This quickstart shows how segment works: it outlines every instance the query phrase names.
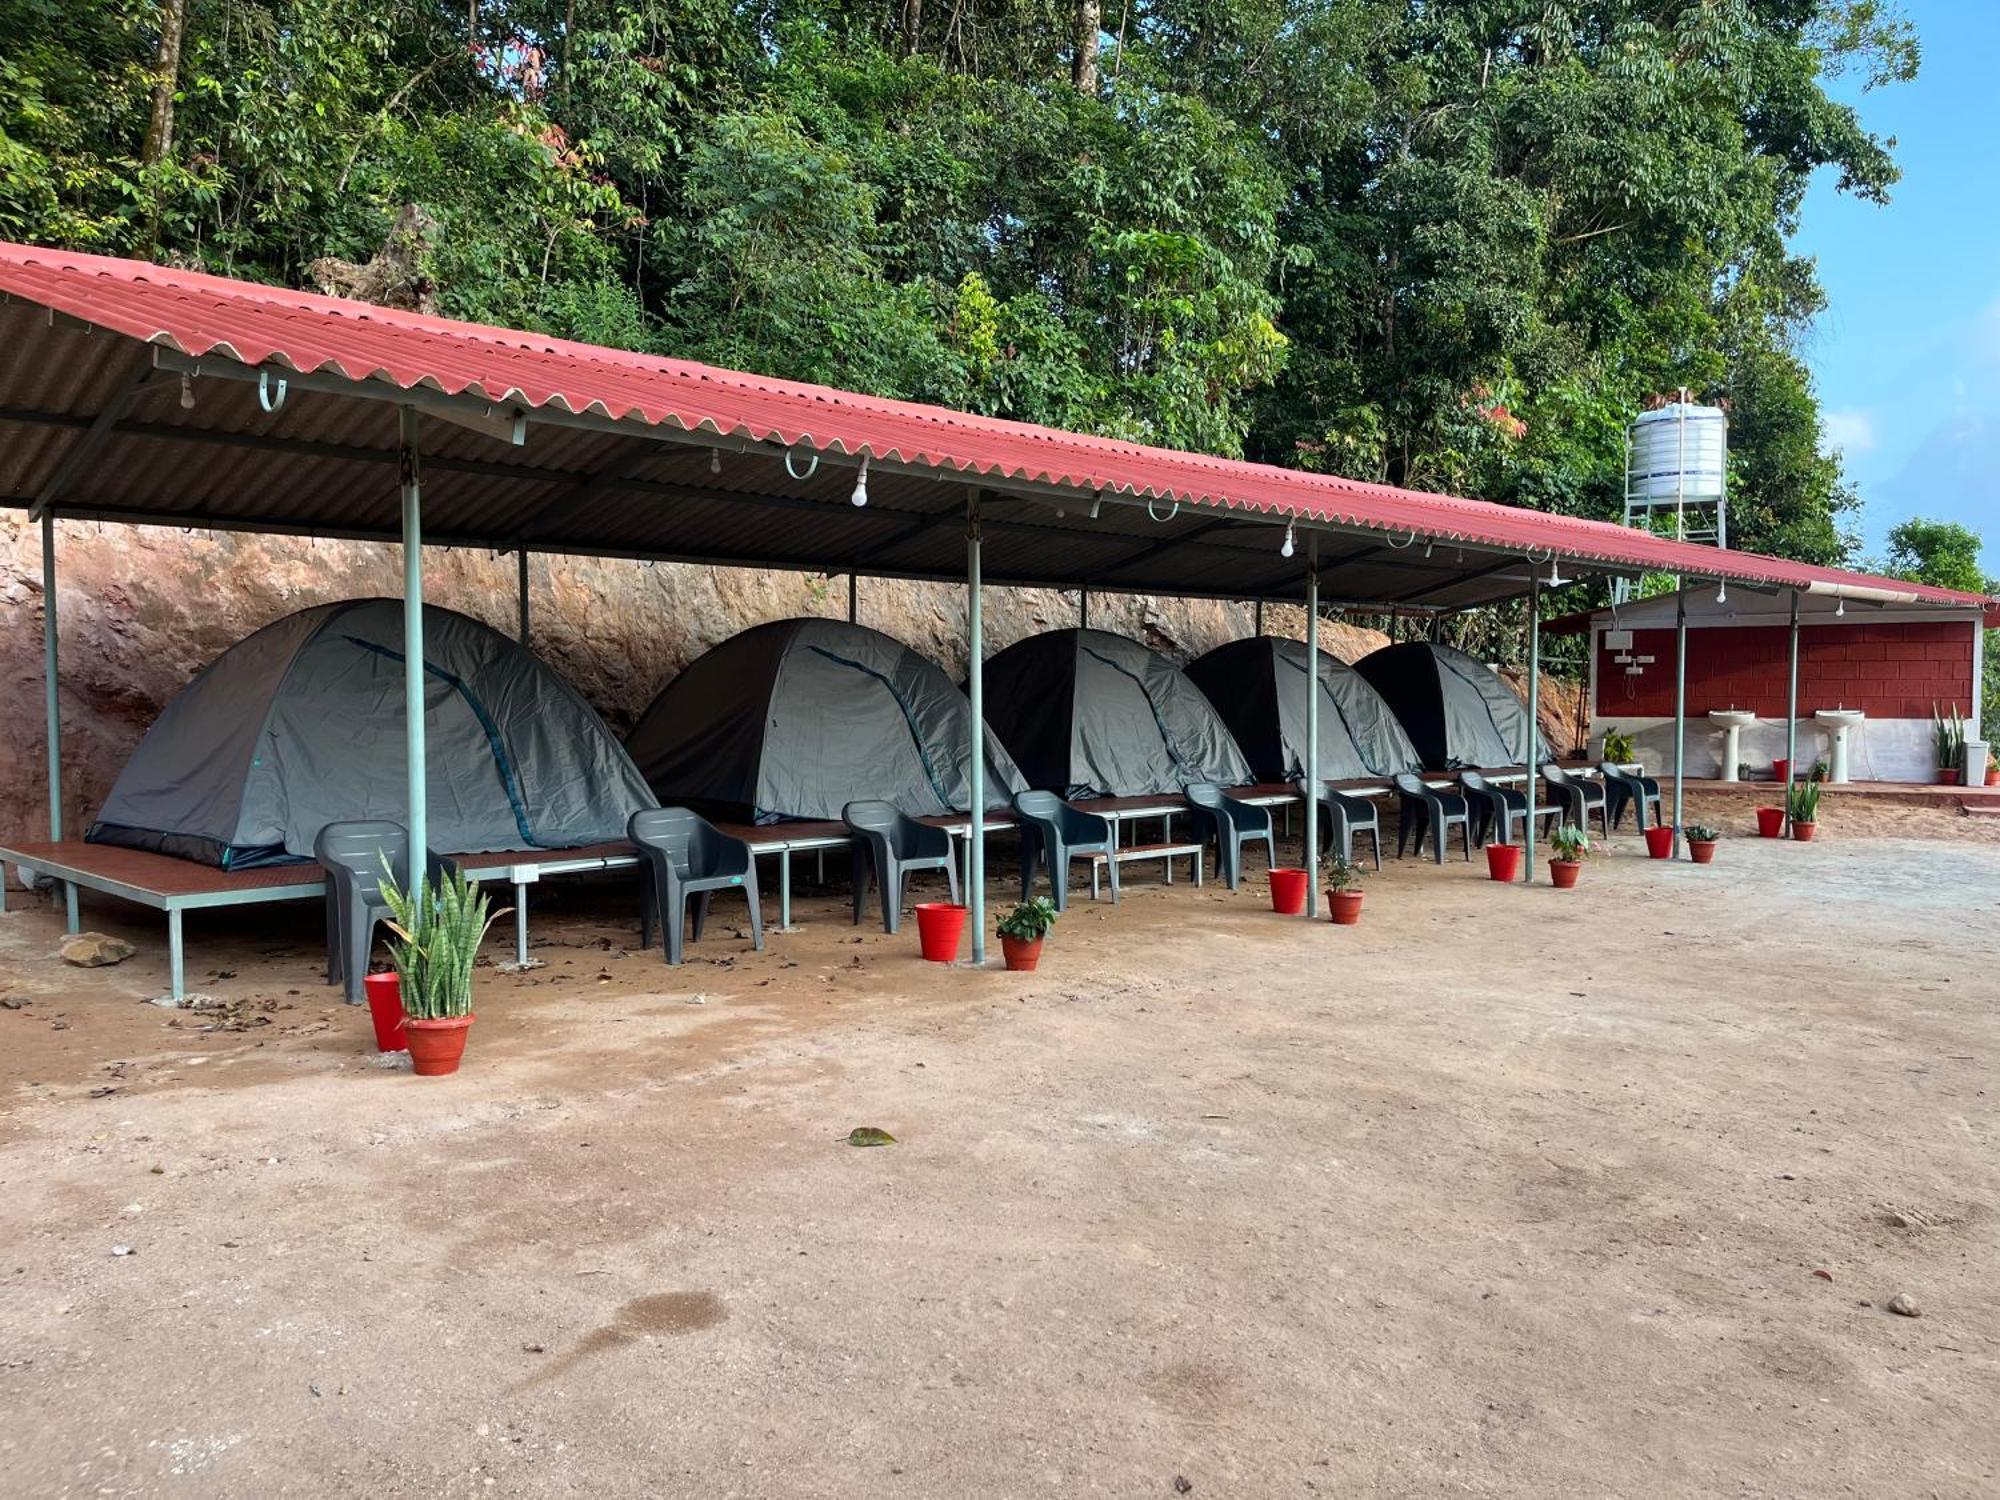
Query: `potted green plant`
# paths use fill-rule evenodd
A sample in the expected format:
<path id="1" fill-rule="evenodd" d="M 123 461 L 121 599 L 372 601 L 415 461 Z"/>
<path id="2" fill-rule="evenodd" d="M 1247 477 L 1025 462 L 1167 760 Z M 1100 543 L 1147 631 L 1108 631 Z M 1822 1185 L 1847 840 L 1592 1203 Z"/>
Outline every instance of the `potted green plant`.
<path id="1" fill-rule="evenodd" d="M 479 947 L 492 923 L 506 913 L 492 911 L 486 894 L 454 868 L 435 881 L 427 874 L 412 893 L 402 889 L 385 863 L 381 894 L 392 912 L 390 954 L 397 975 L 405 1022 L 405 1034 L 415 1073 L 433 1077 L 457 1072 L 472 1022 L 472 975 Z"/>
<path id="2" fill-rule="evenodd" d="M 1334 852 L 1322 860 L 1320 870 L 1328 903 L 1331 922 L 1340 925 L 1354 925 L 1358 923 L 1364 895 L 1359 867 Z"/>
<path id="3" fill-rule="evenodd" d="M 1713 861 L 1716 844 L 1720 837 L 1719 831 L 1707 825 L 1698 823 L 1688 827 L 1685 831 L 1691 862 L 1706 864 Z"/>
<path id="4" fill-rule="evenodd" d="M 1032 971 L 1036 968 L 1045 938 L 1057 919 L 1057 913 L 1052 900 L 1046 897 L 1038 897 L 1019 902 L 1000 920 L 998 927 L 1006 969 L 1014 971 Z"/>
<path id="5" fill-rule="evenodd" d="M 1636 761 L 1636 743 L 1632 736 L 1615 728 L 1606 731 L 1603 742 L 1604 758 L 1616 764 L 1622 765 Z"/>
<path id="6" fill-rule="evenodd" d="M 1829 780 L 1831 768 L 1829 761 L 1823 758 L 1815 761 L 1808 778 L 1812 783 L 1824 783 Z"/>
<path id="7" fill-rule="evenodd" d="M 1949 785 L 1958 784 L 1965 746 L 1965 723 L 1955 703 L 1947 716 L 1933 704 L 1933 721 L 1934 760 L 1939 784 Z"/>
<path id="8" fill-rule="evenodd" d="M 1985 775 L 1985 785 L 1990 787 L 1995 786 L 2000 786 L 2000 751 L 1989 750 Z"/>
<path id="9" fill-rule="evenodd" d="M 1577 885 L 1584 859 L 1594 852 L 1595 847 L 1584 829 L 1572 824 L 1564 824 L 1549 837 L 1552 856 L 1549 863 L 1552 884 L 1557 888 L 1567 889 Z"/>
<path id="10" fill-rule="evenodd" d="M 1817 810 L 1823 790 L 1819 783 L 1808 781 L 1795 784 L 1788 793 L 1786 811 L 1793 839 L 1800 841 L 1811 841 L 1816 833 Z"/>

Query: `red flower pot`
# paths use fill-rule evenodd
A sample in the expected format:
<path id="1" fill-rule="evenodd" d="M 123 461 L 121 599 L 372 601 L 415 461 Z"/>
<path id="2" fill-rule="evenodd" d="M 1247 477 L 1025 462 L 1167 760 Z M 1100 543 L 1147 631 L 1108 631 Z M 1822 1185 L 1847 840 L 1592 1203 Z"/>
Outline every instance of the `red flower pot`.
<path id="1" fill-rule="evenodd" d="M 1955 767 L 1940 767 L 1937 772 L 1938 784 L 1950 786 L 1959 784 L 1960 776 L 1960 770 Z"/>
<path id="2" fill-rule="evenodd" d="M 1577 884 L 1581 871 L 1582 865 L 1581 861 L 1550 860 L 1549 865 L 1552 884 L 1559 889 L 1573 888 Z"/>
<path id="3" fill-rule="evenodd" d="M 407 1050 L 404 1015 L 400 997 L 399 975 L 392 971 L 366 975 L 364 985 L 378 1052 L 387 1053 Z"/>
<path id="4" fill-rule="evenodd" d="M 920 903 L 915 907 L 922 955 L 926 960 L 944 963 L 955 963 L 968 916 L 968 908 L 960 903 Z"/>
<path id="5" fill-rule="evenodd" d="M 1270 893 L 1274 912 L 1284 915 L 1298 915 L 1303 913 L 1308 890 L 1309 872 L 1302 868 L 1288 868 L 1280 867 L 1269 870 Z"/>
<path id="6" fill-rule="evenodd" d="M 1524 854 L 1522 846 L 1499 843 L 1490 843 L 1485 846 L 1490 878 L 1495 881 L 1506 882 L 1519 880 Z"/>
<path id="7" fill-rule="evenodd" d="M 1644 830 L 1644 837 L 1649 857 L 1658 860 L 1665 860 L 1672 856 L 1675 831 L 1672 827 L 1654 826 Z"/>
<path id="8" fill-rule="evenodd" d="M 1691 862 L 1699 864 L 1708 864 L 1713 861 L 1716 845 L 1714 841 L 1696 841 L 1690 840 L 1688 846 Z"/>
<path id="9" fill-rule="evenodd" d="M 415 1073 L 424 1076 L 453 1075 L 458 1069 L 475 1016 L 469 1014 L 459 1017 L 432 1019 L 405 1018 L 404 1027 Z"/>
<path id="10" fill-rule="evenodd" d="M 1002 934 L 1000 939 L 1003 952 L 1005 968 L 1011 971 L 1031 972 L 1036 969 L 1045 938 L 1025 939 Z"/>
<path id="11" fill-rule="evenodd" d="M 1773 766 L 1773 779 L 1781 784 L 1787 784 L 1790 780 L 1791 763 L 1789 759 L 1774 759 Z"/>
<path id="12" fill-rule="evenodd" d="M 1784 808 L 1760 807 L 1755 810 L 1758 822 L 1758 832 L 1761 837 L 1774 839 L 1783 836 L 1786 817 Z"/>
<path id="13" fill-rule="evenodd" d="M 1331 922 L 1338 925 L 1355 925 L 1359 922 L 1364 893 L 1359 890 L 1338 891 L 1328 890 L 1326 894 L 1328 901 Z"/>
<path id="14" fill-rule="evenodd" d="M 2000 767 L 1990 766 L 1986 772 L 1984 781 L 1986 786 L 1991 787 L 2000 786 Z"/>
<path id="15" fill-rule="evenodd" d="M 1803 822 L 1795 821 L 1791 826 L 1792 837 L 1798 841 L 1812 841 L 1816 834 L 1816 822 Z"/>

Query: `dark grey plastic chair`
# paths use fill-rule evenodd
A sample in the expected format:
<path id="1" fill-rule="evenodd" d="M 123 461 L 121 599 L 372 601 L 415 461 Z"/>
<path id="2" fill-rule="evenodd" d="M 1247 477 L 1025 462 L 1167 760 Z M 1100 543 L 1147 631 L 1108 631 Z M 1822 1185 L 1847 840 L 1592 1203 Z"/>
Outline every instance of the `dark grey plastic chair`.
<path id="1" fill-rule="evenodd" d="M 1565 823 L 1587 830 L 1590 814 L 1595 810 L 1607 839 L 1610 833 L 1607 793 L 1605 786 L 1571 776 L 1566 769 L 1554 762 L 1545 762 L 1539 770 L 1554 802 L 1563 810 Z"/>
<path id="2" fill-rule="evenodd" d="M 1013 801 L 1021 837 L 1022 901 L 1031 900 L 1036 872 L 1041 864 L 1047 862 L 1054 905 L 1058 913 L 1066 910 L 1070 861 L 1081 857 L 1094 862 L 1099 855 L 1105 859 L 1112 903 L 1119 902 L 1118 864 L 1114 829 L 1109 820 L 1073 807 L 1051 792 L 1030 790 L 1015 794 Z M 1097 890 L 1093 873 L 1093 900 Z"/>
<path id="3" fill-rule="evenodd" d="M 1238 888 L 1242 870 L 1242 852 L 1245 845 L 1262 840 L 1267 852 L 1267 868 L 1276 866 L 1274 825 L 1268 808 L 1253 806 L 1227 795 L 1219 785 L 1197 781 L 1183 788 L 1199 835 L 1216 843 L 1216 865 L 1230 891 Z"/>
<path id="4" fill-rule="evenodd" d="M 677 966 L 683 963 L 687 900 L 698 895 L 692 926 L 693 940 L 700 941 L 715 891 L 741 888 L 745 893 L 754 948 L 761 953 L 765 946 L 754 854 L 746 842 L 721 832 L 694 812 L 680 807 L 637 811 L 628 820 L 627 835 L 640 854 L 642 921 L 641 948 L 650 948 L 656 923 L 663 934 L 666 963 Z"/>
<path id="5" fill-rule="evenodd" d="M 1343 861 L 1352 863 L 1354 838 L 1357 833 L 1367 833 L 1372 843 L 1374 868 L 1379 871 L 1382 865 L 1379 809 L 1373 801 L 1338 791 L 1322 780 L 1318 803 L 1322 820 L 1327 824 L 1328 839 L 1327 848 L 1337 847 Z M 1303 799 L 1307 789 L 1307 781 L 1302 776 L 1293 783 Z"/>
<path id="6" fill-rule="evenodd" d="M 1398 857 L 1402 857 L 1410 837 L 1414 833 L 1414 851 L 1421 856 L 1426 831 L 1430 833 L 1436 864 L 1445 863 L 1445 845 L 1449 828 L 1454 824 L 1460 825 L 1463 836 L 1465 858 L 1469 861 L 1473 855 L 1468 800 L 1461 794 L 1435 790 L 1416 775 L 1407 772 L 1394 774 L 1392 782 L 1399 796 L 1399 822 Z"/>
<path id="7" fill-rule="evenodd" d="M 1650 803 L 1652 820 L 1656 824 L 1660 822 L 1661 788 L 1657 779 L 1626 771 L 1615 762 L 1608 759 L 1600 762 L 1599 767 L 1607 799 L 1607 815 L 1611 829 L 1619 826 L 1628 807 L 1635 812 L 1637 830 L 1643 833 L 1648 826 L 1648 807 Z"/>
<path id="8" fill-rule="evenodd" d="M 941 869 L 946 873 L 953 904 L 961 901 L 958 875 L 951 833 L 916 821 L 884 801 L 855 801 L 844 806 L 841 818 L 853 836 L 852 848 L 853 923 L 860 924 L 870 879 L 880 887 L 885 932 L 898 933 L 908 875 L 926 870 Z"/>
<path id="9" fill-rule="evenodd" d="M 1460 786 L 1475 814 L 1475 824 L 1472 835 L 1474 845 L 1483 847 L 1496 829 L 1500 843 L 1513 843 L 1515 823 L 1521 823 L 1524 840 L 1528 799 L 1524 791 L 1495 785 L 1477 771 L 1467 770 L 1459 773 Z M 1553 822 L 1558 809 L 1547 801 L 1537 806 L 1537 820 L 1546 827 Z"/>
<path id="10" fill-rule="evenodd" d="M 354 820 L 325 824 L 314 840 L 314 856 L 326 874 L 326 932 L 328 963 L 327 984 L 343 984 L 346 1003 L 361 1004 L 365 997 L 363 982 L 368 972 L 377 926 L 394 916 L 381 895 L 385 857 L 399 887 L 409 888 L 409 837 L 404 825 L 388 820 Z M 431 852 L 427 855 L 427 870 L 433 879 L 456 866 Z"/>

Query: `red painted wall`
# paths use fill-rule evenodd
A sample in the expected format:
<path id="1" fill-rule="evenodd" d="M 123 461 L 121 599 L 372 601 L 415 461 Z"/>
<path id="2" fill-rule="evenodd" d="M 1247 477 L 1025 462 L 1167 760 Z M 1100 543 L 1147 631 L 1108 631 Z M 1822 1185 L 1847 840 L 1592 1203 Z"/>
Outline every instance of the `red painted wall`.
<path id="1" fill-rule="evenodd" d="M 1800 634 L 1799 702 L 1802 713 L 1838 706 L 1861 709 L 1872 718 L 1929 719 L 1934 704 L 1970 708 L 1974 641 L 1969 623 L 1940 622 L 1862 623 L 1802 627 Z M 1747 709 L 1763 717 L 1783 717 L 1787 706 L 1788 631 L 1786 626 L 1689 628 L 1687 707 L 1692 715 L 1727 706 Z M 1631 676 L 1599 642 L 1596 713 L 1602 716 L 1669 717 L 1673 715 L 1675 632 L 1670 629 L 1635 630 L 1630 655 L 1655 657 L 1639 676 Z"/>

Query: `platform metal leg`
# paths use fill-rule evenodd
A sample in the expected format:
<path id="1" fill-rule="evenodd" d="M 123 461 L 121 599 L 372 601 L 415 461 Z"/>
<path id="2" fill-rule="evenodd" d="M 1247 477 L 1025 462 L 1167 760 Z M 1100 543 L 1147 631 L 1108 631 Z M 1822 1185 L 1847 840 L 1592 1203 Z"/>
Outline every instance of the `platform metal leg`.
<path id="1" fill-rule="evenodd" d="M 528 964 L 528 915 L 527 886 L 517 882 L 514 886 L 515 900 L 515 926 L 516 946 L 515 963 L 518 968 L 525 968 Z"/>
<path id="2" fill-rule="evenodd" d="M 183 914 L 178 906 L 167 909 L 170 980 L 169 999 L 177 1005 L 184 999 L 184 969 Z"/>
<path id="3" fill-rule="evenodd" d="M 792 888 L 791 855 L 790 849 L 779 850 L 780 872 L 780 906 L 779 921 L 780 931 L 793 931 L 792 914 Z"/>

